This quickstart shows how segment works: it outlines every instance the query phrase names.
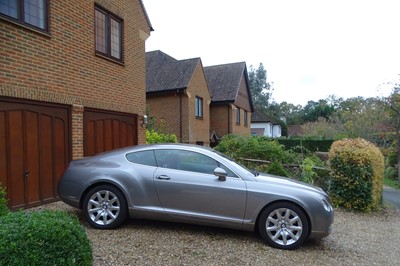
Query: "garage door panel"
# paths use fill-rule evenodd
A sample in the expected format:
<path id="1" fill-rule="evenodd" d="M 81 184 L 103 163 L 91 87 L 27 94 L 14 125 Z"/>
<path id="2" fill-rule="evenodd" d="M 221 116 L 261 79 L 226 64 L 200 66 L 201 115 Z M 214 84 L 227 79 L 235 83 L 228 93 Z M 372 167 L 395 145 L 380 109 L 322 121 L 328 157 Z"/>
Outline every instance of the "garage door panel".
<path id="1" fill-rule="evenodd" d="M 120 142 L 120 121 L 113 119 L 112 122 L 112 139 L 113 144 L 112 148 L 114 149 L 120 147 L 121 147 Z"/>
<path id="2" fill-rule="evenodd" d="M 40 146 L 42 147 L 40 155 L 40 164 L 41 174 L 40 172 L 42 183 L 42 198 L 45 200 L 53 197 L 53 188 L 54 184 L 53 179 L 53 146 L 52 139 L 53 141 L 52 122 L 52 117 L 46 115 L 42 115 L 40 123 L 40 128 L 46 128 L 41 132 L 40 141 Z"/>
<path id="3" fill-rule="evenodd" d="M 9 159 L 8 164 L 8 178 L 10 181 L 8 188 L 8 195 L 10 199 L 10 205 L 18 207 L 24 206 L 25 202 L 24 195 L 25 195 L 24 172 L 24 165 L 23 156 L 24 152 L 23 143 L 23 128 L 22 111 L 10 111 L 8 114 L 8 118 L 11 123 L 8 123 L 8 134 L 10 141 L 8 147 L 8 155 Z"/>
<path id="4" fill-rule="evenodd" d="M 6 148 L 6 128 L 5 113 L 4 111 L 0 111 L 0 183 L 3 187 L 7 187 L 7 180 L 6 176 L 7 174 L 6 170 L 7 162 L 7 158 L 6 153 L 7 155 Z"/>
<path id="5" fill-rule="evenodd" d="M 59 181 L 63 173 L 68 162 L 68 148 L 66 140 L 67 138 L 66 131 L 67 133 L 67 126 L 64 120 L 56 118 L 55 121 L 55 130 L 56 134 L 54 141 L 55 141 L 54 146 L 55 146 L 54 163 L 53 184 L 55 184 L 53 187 L 53 195 L 56 196 L 57 192 L 56 188 Z"/>
<path id="6" fill-rule="evenodd" d="M 26 130 L 24 130 L 26 133 L 26 150 L 25 157 L 26 163 L 25 167 L 26 175 L 24 178 L 27 183 L 26 186 L 28 190 L 25 196 L 28 198 L 28 203 L 36 203 L 40 202 L 40 176 L 39 165 L 37 161 L 39 157 L 39 131 L 38 127 L 39 123 L 39 115 L 37 112 L 33 112 L 27 111 L 25 115 L 26 115 Z"/>
<path id="7" fill-rule="evenodd" d="M 86 140 L 85 141 L 85 147 L 88 151 L 91 154 L 95 154 L 95 138 L 91 138 Z M 94 121 L 89 121 L 91 122 L 88 122 L 85 129 L 86 129 L 86 134 L 93 135 L 95 135 L 95 125 Z"/>
<path id="8" fill-rule="evenodd" d="M 136 131 L 134 130 L 136 130 L 135 126 L 128 124 L 127 125 L 127 146 L 132 146 L 137 144 L 134 141 L 134 139 L 129 137 L 130 136 L 134 136 L 136 135 Z"/>
<path id="9" fill-rule="evenodd" d="M 127 124 L 125 123 L 120 123 L 120 133 L 119 131 L 120 146 L 127 146 L 129 145 L 127 141 L 128 136 L 127 133 Z"/>

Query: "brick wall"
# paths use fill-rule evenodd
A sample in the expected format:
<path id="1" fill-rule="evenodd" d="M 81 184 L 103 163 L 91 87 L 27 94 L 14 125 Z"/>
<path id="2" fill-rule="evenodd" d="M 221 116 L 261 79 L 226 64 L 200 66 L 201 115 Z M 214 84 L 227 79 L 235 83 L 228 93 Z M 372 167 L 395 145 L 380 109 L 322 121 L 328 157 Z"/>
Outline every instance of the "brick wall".
<path id="1" fill-rule="evenodd" d="M 210 110 L 210 128 L 211 130 L 216 132 L 219 137 L 221 137 L 227 134 L 229 134 L 229 118 L 228 120 L 229 115 L 228 113 L 231 108 L 228 104 L 224 105 L 211 105 Z"/>
<path id="2" fill-rule="evenodd" d="M 219 137 L 222 137 L 227 134 L 234 134 L 246 136 L 251 134 L 251 127 L 250 129 L 251 122 L 250 117 L 251 119 L 251 113 L 252 112 L 248 111 L 247 116 L 247 126 L 244 125 L 244 114 L 243 109 L 241 109 L 240 116 L 240 124 L 236 125 L 236 106 L 231 104 L 215 105 L 211 105 L 211 118 L 210 129 L 216 132 Z"/>
<path id="3" fill-rule="evenodd" d="M 141 115 L 145 114 L 145 40 L 150 32 L 149 26 L 140 5 L 139 1 L 125 0 L 110 1 L 102 0 L 94 1 L 49 1 L 49 23 L 50 31 L 47 35 L 5 20 L 0 18 L 0 95 L 49 102 L 68 104 L 73 106 L 72 120 L 73 132 L 73 157 L 77 158 L 83 155 L 83 146 L 82 113 L 84 107 L 88 107 L 122 112 Z M 94 8 L 95 2 L 123 19 L 123 37 L 124 63 L 120 64 L 95 55 L 94 44 Z M 145 143 L 145 128 L 138 126 L 138 143 Z"/>
<path id="4" fill-rule="evenodd" d="M 188 99 L 187 114 L 189 126 L 189 137 L 188 142 L 194 144 L 197 142 L 203 142 L 205 146 L 209 146 L 210 134 L 210 104 L 211 100 L 209 92 L 207 83 L 202 65 L 199 63 L 196 68 L 194 72 L 191 80 L 187 90 Z M 203 99 L 203 118 L 196 118 L 195 113 L 195 102 L 196 96 Z"/>
<path id="5" fill-rule="evenodd" d="M 156 118 L 156 123 L 161 129 L 161 131 L 166 131 L 162 133 L 175 134 L 180 139 L 180 115 L 179 117 L 180 109 L 180 102 L 179 95 L 175 91 L 170 94 L 160 96 L 148 97 L 147 102 L 151 115 Z M 182 94 L 182 101 L 186 96 Z M 185 136 L 182 137 L 185 138 Z"/>
<path id="6" fill-rule="evenodd" d="M 242 108 L 240 111 L 240 123 L 238 124 L 236 124 L 236 106 L 233 106 L 232 104 L 232 113 L 231 120 L 232 130 L 232 134 L 247 136 L 251 135 L 251 129 L 250 112 L 247 113 L 247 125 L 244 124 L 244 112 Z"/>

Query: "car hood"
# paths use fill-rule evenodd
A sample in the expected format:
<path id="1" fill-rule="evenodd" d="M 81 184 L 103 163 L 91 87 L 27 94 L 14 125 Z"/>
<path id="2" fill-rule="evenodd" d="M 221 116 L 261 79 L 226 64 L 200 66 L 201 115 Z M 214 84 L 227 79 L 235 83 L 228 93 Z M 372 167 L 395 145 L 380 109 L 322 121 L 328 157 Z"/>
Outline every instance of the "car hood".
<path id="1" fill-rule="evenodd" d="M 255 177 L 255 178 L 258 182 L 267 183 L 271 185 L 276 185 L 282 187 L 286 187 L 290 188 L 297 189 L 305 190 L 313 192 L 326 196 L 326 192 L 322 189 L 318 187 L 299 181 L 283 177 L 267 174 L 263 173 L 259 173 L 261 174 Z"/>

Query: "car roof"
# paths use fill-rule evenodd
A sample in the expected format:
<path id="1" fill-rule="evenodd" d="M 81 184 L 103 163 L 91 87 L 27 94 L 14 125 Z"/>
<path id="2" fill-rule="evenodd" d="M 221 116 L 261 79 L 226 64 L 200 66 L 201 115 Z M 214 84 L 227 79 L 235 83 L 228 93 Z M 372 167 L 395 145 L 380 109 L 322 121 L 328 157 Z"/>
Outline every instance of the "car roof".
<path id="1" fill-rule="evenodd" d="M 100 157 L 106 157 L 111 156 L 128 153 L 131 152 L 141 151 L 153 149 L 180 149 L 196 151 L 201 151 L 214 152 L 211 148 L 203 146 L 195 145 L 195 144 L 173 143 L 159 143 L 157 144 L 144 144 L 133 146 L 126 147 L 108 151 L 107 151 L 93 156 Z"/>

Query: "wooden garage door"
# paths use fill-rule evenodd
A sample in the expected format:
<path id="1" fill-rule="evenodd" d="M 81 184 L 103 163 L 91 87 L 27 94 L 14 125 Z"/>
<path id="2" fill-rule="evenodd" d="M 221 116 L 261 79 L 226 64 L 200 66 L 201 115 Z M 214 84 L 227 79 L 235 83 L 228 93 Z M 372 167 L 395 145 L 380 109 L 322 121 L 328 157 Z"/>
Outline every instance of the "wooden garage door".
<path id="1" fill-rule="evenodd" d="M 0 181 L 6 188 L 9 201 L 9 205 L 12 209 L 21 208 L 38 205 L 52 201 L 57 198 L 57 184 L 70 159 L 69 128 L 69 116 L 70 110 L 68 106 L 54 105 L 32 102 L 11 100 L 6 98 L 0 98 Z"/>
<path id="2" fill-rule="evenodd" d="M 84 156 L 90 156 L 98 153 L 123 147 L 137 145 L 137 115 L 105 111 L 94 109 L 85 109 L 84 116 Z"/>

